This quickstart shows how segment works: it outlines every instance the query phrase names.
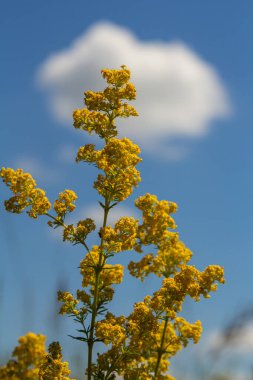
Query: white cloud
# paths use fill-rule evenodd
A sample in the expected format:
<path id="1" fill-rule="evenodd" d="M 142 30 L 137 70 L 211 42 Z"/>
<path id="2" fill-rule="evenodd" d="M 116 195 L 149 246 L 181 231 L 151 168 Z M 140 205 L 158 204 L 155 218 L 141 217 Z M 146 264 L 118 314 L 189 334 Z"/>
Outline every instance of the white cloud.
<path id="1" fill-rule="evenodd" d="M 102 67 L 116 68 L 125 63 L 132 70 L 132 81 L 136 85 L 138 98 L 135 104 L 140 116 L 139 118 L 132 118 L 122 122 L 122 135 L 126 134 L 135 141 L 143 148 L 167 156 L 175 157 L 181 156 L 181 151 L 177 152 L 177 145 L 172 139 L 204 136 L 208 131 L 211 123 L 214 119 L 227 117 L 230 112 L 229 100 L 223 84 L 214 67 L 206 62 L 185 44 L 181 42 L 140 41 L 127 29 L 105 22 L 101 22 L 96 24 L 77 39 L 67 48 L 50 56 L 39 68 L 37 77 L 39 85 L 48 90 L 50 97 L 50 105 L 55 116 L 64 123 L 71 124 L 71 117 L 73 109 L 83 106 L 82 101 L 83 91 L 90 89 L 97 90 L 104 88 L 104 83 L 99 74 Z M 174 150 L 171 154 L 166 151 L 171 146 Z M 165 139 L 170 141 L 166 148 Z"/>

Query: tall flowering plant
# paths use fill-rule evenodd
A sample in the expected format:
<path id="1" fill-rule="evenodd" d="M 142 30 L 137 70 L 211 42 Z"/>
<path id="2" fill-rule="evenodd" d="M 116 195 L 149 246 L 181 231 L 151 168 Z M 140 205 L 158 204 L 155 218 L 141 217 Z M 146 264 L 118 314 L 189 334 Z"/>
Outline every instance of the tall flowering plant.
<path id="1" fill-rule="evenodd" d="M 139 147 L 127 138 L 119 138 L 116 123 L 117 118 L 127 118 L 131 116 L 138 116 L 137 111 L 127 102 L 136 99 L 136 89 L 130 81 L 130 71 L 125 65 L 118 70 L 105 69 L 100 72 L 108 84 L 104 91 L 99 92 L 87 91 L 84 98 L 85 108 L 75 110 L 73 114 L 75 128 L 98 136 L 103 142 L 102 149 L 98 149 L 92 143 L 81 146 L 77 153 L 76 162 L 84 162 L 93 165 L 100 171 L 93 186 L 100 197 L 99 203 L 103 214 L 103 224 L 98 228 L 99 245 L 88 246 L 87 236 L 97 231 L 95 223 L 91 218 L 80 220 L 76 225 L 64 223 L 66 216 L 74 211 L 77 197 L 74 191 L 67 189 L 62 192 L 52 205 L 46 196 L 45 191 L 37 187 L 33 177 L 21 169 L 1 168 L 0 175 L 14 195 L 5 202 L 6 211 L 20 214 L 26 209 L 29 217 L 36 219 L 42 215 L 47 216 L 49 227 L 62 228 L 63 241 L 81 245 L 85 253 L 80 265 L 80 271 L 82 278 L 81 288 L 76 290 L 76 294 L 58 291 L 58 299 L 61 303 L 60 314 L 71 316 L 80 326 L 79 336 L 73 338 L 83 341 L 87 346 L 87 366 L 85 374 L 87 379 L 111 380 L 120 377 L 126 380 L 170 380 L 174 378 L 168 374 L 170 359 L 174 355 L 191 340 L 195 343 L 199 341 L 202 329 L 200 321 L 190 323 L 180 315 L 186 295 L 197 301 L 202 297 L 209 298 L 211 291 L 217 290 L 217 284 L 224 282 L 223 269 L 216 265 L 211 265 L 201 271 L 189 264 L 192 254 L 180 239 L 173 216 L 177 209 L 177 204 L 164 200 L 160 200 L 154 195 L 148 193 L 136 199 L 135 205 L 142 213 L 141 221 L 131 217 L 122 217 L 112 226 L 108 224 L 108 215 L 112 209 L 129 197 L 142 178 L 136 167 L 141 160 Z M 19 339 L 19 344 L 13 352 L 13 358 L 4 366 L 0 368 L 0 376 L 1 380 L 14 379 L 48 380 L 55 379 L 70 379 L 69 374 L 68 363 L 62 361 L 61 347 L 58 342 L 52 342 L 46 352 L 44 336 L 30 333 Z M 151 295 L 147 295 L 141 302 L 134 303 L 132 312 L 127 316 L 117 316 L 109 311 L 109 303 L 113 298 L 116 285 L 122 282 L 124 269 L 123 265 L 110 263 L 110 259 L 115 256 L 120 259 L 120 252 L 132 250 L 139 252 L 140 260 L 136 262 L 130 261 L 128 267 L 130 274 L 142 281 L 152 273 L 162 279 L 162 286 Z M 105 349 L 94 362 L 94 347 L 97 341 L 105 344 Z"/>

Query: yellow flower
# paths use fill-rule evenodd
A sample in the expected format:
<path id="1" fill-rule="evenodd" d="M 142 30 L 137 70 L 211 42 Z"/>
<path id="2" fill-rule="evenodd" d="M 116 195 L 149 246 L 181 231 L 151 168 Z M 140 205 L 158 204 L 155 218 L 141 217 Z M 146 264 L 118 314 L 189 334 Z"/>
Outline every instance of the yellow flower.
<path id="1" fill-rule="evenodd" d="M 80 312 L 76 309 L 76 305 L 78 304 L 78 302 L 71 293 L 67 292 L 58 291 L 58 301 L 62 302 L 63 304 L 60 309 L 59 314 L 65 315 L 63 314 L 78 315 L 79 313 Z"/>
<path id="2" fill-rule="evenodd" d="M 135 262 L 131 261 L 128 266 L 128 268 L 132 276 L 139 278 L 143 281 L 146 276 L 151 273 L 155 274 L 159 277 L 169 277 L 177 272 L 180 267 L 185 264 L 190 260 L 192 256 L 192 252 L 187 248 L 185 246 L 183 242 L 179 240 L 178 233 L 173 232 L 169 231 L 165 231 L 162 236 L 160 241 L 158 244 L 157 254 L 155 255 L 151 253 L 144 256 L 139 262 Z"/>
<path id="3" fill-rule="evenodd" d="M 113 264 L 115 265 L 109 264 L 105 264 L 102 271 L 101 270 L 100 278 L 100 282 L 102 287 L 106 287 L 111 285 L 114 284 L 118 284 L 122 282 L 124 271 L 124 266 L 120 264 Z"/>
<path id="4" fill-rule="evenodd" d="M 96 226 L 93 220 L 89 218 L 88 218 L 84 220 L 81 220 L 78 222 L 76 228 L 73 224 L 65 226 L 63 230 L 63 241 L 69 241 L 75 244 L 77 244 L 86 240 L 88 234 L 95 230 Z"/>
<path id="5" fill-rule="evenodd" d="M 217 290 L 217 282 L 224 283 L 223 270 L 220 266 L 209 266 L 202 272 L 198 270 L 193 266 L 186 265 L 182 265 L 180 271 L 174 275 L 174 278 L 165 278 L 163 281 L 162 287 L 156 292 L 150 302 L 151 307 L 158 312 L 164 311 L 169 312 L 173 311 L 177 313 L 181 311 L 183 302 L 184 302 L 186 295 L 188 295 L 197 301 L 199 300 L 201 295 L 207 298 L 210 297 L 209 292 Z"/>
<path id="6" fill-rule="evenodd" d="M 38 378 L 39 368 L 43 360 L 44 356 L 46 352 L 45 345 L 45 336 L 39 334 L 35 334 L 30 332 L 23 336 L 18 339 L 19 345 L 15 348 L 12 354 L 13 359 L 9 361 L 6 365 L 0 368 L 0 380 L 9 380 L 11 379 L 16 380 L 37 380 Z"/>
<path id="7" fill-rule="evenodd" d="M 77 197 L 77 196 L 73 190 L 65 190 L 59 194 L 59 198 L 54 202 L 54 208 L 59 217 L 63 217 L 68 212 L 72 212 L 74 211 L 76 207 L 74 203 L 76 201 Z"/>
<path id="8" fill-rule="evenodd" d="M 144 302 L 139 302 L 134 305 L 134 310 L 132 314 L 128 318 L 128 331 L 131 336 L 131 342 L 135 341 L 134 345 L 141 343 L 144 337 L 149 340 L 151 332 L 157 330 L 158 326 L 158 322 L 151 310 Z"/>
<path id="9" fill-rule="evenodd" d="M 196 321 L 195 323 L 191 324 L 183 318 L 181 317 L 177 317 L 174 324 L 174 327 L 179 331 L 180 335 L 180 340 L 185 347 L 188 343 L 189 339 L 193 340 L 195 344 L 198 343 L 199 340 L 201 336 L 202 330 L 202 326 L 200 321 Z"/>
<path id="10" fill-rule="evenodd" d="M 92 249 L 80 263 L 80 271 L 83 277 L 82 286 L 85 287 L 90 286 L 94 286 L 95 282 L 95 270 L 98 270 L 100 274 L 99 280 L 100 282 L 100 286 L 103 287 L 109 286 L 113 284 L 117 284 L 121 282 L 123 277 L 123 266 L 119 264 L 111 265 L 113 264 L 105 264 L 104 262 L 99 265 L 99 254 L 100 248 L 97 246 L 93 246 Z"/>
<path id="11" fill-rule="evenodd" d="M 164 200 L 158 201 L 157 197 L 148 193 L 136 199 L 135 204 L 138 209 L 142 211 L 143 215 L 143 224 L 139 226 L 138 236 L 141 244 L 145 245 L 152 244 L 158 245 L 163 238 L 168 228 L 175 229 L 176 225 L 174 220 L 171 216 L 171 214 L 176 212 L 177 206 L 175 203 L 166 201 Z"/>
<path id="12" fill-rule="evenodd" d="M 121 139 L 111 138 L 102 150 L 97 150 L 96 152 L 94 145 L 90 144 L 84 146 L 79 149 L 76 160 L 78 161 L 76 162 L 83 161 L 94 164 L 95 166 L 104 171 L 105 175 L 99 174 L 94 184 L 94 186 L 103 197 L 109 196 L 111 201 L 122 201 L 128 197 L 132 192 L 134 187 L 136 187 L 140 181 L 140 176 L 139 171 L 134 167 L 142 160 L 138 155 L 140 151 L 139 147 L 130 140 L 126 138 Z"/>
<path id="13" fill-rule="evenodd" d="M 104 91 L 97 92 L 91 91 L 86 91 L 85 94 L 84 102 L 87 108 L 82 109 L 78 109 L 73 112 L 74 127 L 86 131 L 90 134 L 94 132 L 101 138 L 105 139 L 106 142 L 112 138 L 117 136 L 117 131 L 115 123 L 115 118 L 120 117 L 126 118 L 132 116 L 138 116 L 138 114 L 134 107 L 123 101 L 124 100 L 132 100 L 136 98 L 136 91 L 133 84 L 129 83 L 130 75 L 130 70 L 125 66 L 121 66 L 121 69 L 117 70 L 113 70 L 105 69 L 101 71 L 102 75 L 108 84 Z M 81 158 L 81 151 L 79 150 L 77 158 L 78 162 Z"/>
<path id="14" fill-rule="evenodd" d="M 131 217 L 122 217 L 115 223 L 115 227 L 108 226 L 104 228 L 101 228 L 100 232 L 104 242 L 104 248 L 108 254 L 109 253 L 113 252 L 115 253 L 119 252 L 133 249 L 134 245 L 135 245 L 138 225 L 138 221 Z"/>
<path id="15" fill-rule="evenodd" d="M 76 380 L 74 379 L 70 379 L 69 375 L 70 375 L 71 372 L 68 367 L 68 363 L 62 361 L 62 357 L 61 348 L 59 342 L 54 342 L 49 345 L 49 354 L 44 356 L 44 359 L 40 367 L 39 374 L 39 380 Z"/>
<path id="16" fill-rule="evenodd" d="M 77 129 L 81 129 L 88 132 L 90 134 L 94 132 L 96 134 L 101 138 L 111 138 L 116 136 L 117 134 L 116 126 L 113 120 L 110 119 L 108 115 L 102 113 L 97 111 L 90 111 L 86 108 L 82 109 L 78 109 L 73 112 L 74 126 Z M 130 117 L 130 110 L 129 112 L 126 105 L 125 108 L 125 115 L 128 111 Z"/>
<path id="17" fill-rule="evenodd" d="M 45 194 L 45 191 L 39 188 L 36 188 L 36 182 L 29 173 L 24 173 L 22 169 L 17 169 L 16 171 L 10 168 L 5 168 L 3 167 L 0 171 L 0 175 L 3 179 L 3 180 L 13 193 L 15 195 L 5 202 L 5 207 L 7 211 L 14 213 L 19 213 L 23 212 L 25 208 L 30 207 L 29 211 L 26 213 L 32 218 L 37 219 L 37 216 L 40 215 L 46 214 L 51 207 L 51 205 L 48 199 Z"/>
<path id="18" fill-rule="evenodd" d="M 115 347 L 116 346 L 120 345 L 121 346 L 126 339 L 125 329 L 124 326 L 125 318 L 124 316 L 120 317 L 116 317 L 111 313 L 107 313 L 105 319 L 96 323 L 96 337 L 100 340 L 107 345 L 112 343 Z"/>
<path id="19" fill-rule="evenodd" d="M 120 87 L 127 83 L 129 81 L 130 77 L 131 74 L 129 69 L 124 65 L 121 66 L 122 70 L 108 69 L 102 69 L 101 72 L 104 79 L 106 79 L 107 83 L 113 85 L 117 86 L 115 87 Z"/>

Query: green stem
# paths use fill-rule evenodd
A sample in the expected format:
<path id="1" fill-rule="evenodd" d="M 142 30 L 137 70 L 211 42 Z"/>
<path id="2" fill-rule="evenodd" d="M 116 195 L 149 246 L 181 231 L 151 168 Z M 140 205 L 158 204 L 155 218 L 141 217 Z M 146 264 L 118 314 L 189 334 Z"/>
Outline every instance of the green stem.
<path id="1" fill-rule="evenodd" d="M 103 258 L 103 235 L 101 238 L 99 257 L 99 261 L 97 266 L 95 269 L 95 277 L 94 292 L 94 296 L 92 308 L 92 314 L 91 318 L 90 331 L 88 341 L 88 355 L 87 380 L 91 380 L 92 372 L 92 357 L 94 341 L 94 336 L 95 324 L 97 313 L 97 307 L 99 295 L 99 278 L 102 268 L 101 266 Z M 103 224 L 103 228 L 106 227 L 108 214 L 109 213 L 110 205 L 110 200 L 107 198 L 105 198 L 104 217 Z"/>
<path id="2" fill-rule="evenodd" d="M 65 228 L 68 226 L 64 223 L 65 222 L 60 221 L 50 214 L 48 213 L 45 214 L 45 215 L 52 219 L 60 225 Z M 84 240 L 78 239 L 79 243 L 83 245 L 86 249 L 88 253 L 89 251 L 89 249 L 87 245 Z"/>
<path id="3" fill-rule="evenodd" d="M 168 323 L 168 317 L 165 317 L 165 321 L 162 335 L 160 345 L 157 352 L 158 352 L 157 360 L 155 369 L 154 374 L 153 380 L 156 380 L 158 373 L 160 363 L 163 353 L 164 355 L 164 350 L 163 348 L 166 332 L 167 327 Z"/>

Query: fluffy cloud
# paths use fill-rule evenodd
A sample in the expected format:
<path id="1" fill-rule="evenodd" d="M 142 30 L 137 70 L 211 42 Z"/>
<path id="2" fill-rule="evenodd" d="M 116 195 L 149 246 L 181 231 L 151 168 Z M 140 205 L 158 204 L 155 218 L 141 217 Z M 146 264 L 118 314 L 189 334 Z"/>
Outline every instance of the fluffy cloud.
<path id="1" fill-rule="evenodd" d="M 141 117 L 121 122 L 121 135 L 127 135 L 147 150 L 176 157 L 180 157 L 184 152 L 184 148 L 179 150 L 177 145 L 171 145 L 177 138 L 191 138 L 205 135 L 214 119 L 227 117 L 230 112 L 228 97 L 222 81 L 214 68 L 183 43 L 179 42 L 140 41 L 127 29 L 109 23 L 103 22 L 93 26 L 67 48 L 48 57 L 38 70 L 37 79 L 40 86 L 48 91 L 52 110 L 57 119 L 70 125 L 72 112 L 74 108 L 82 107 L 82 96 L 84 90 L 98 90 L 104 87 L 104 83 L 99 74 L 100 69 L 104 67 L 116 68 L 125 63 L 132 70 L 132 80 L 137 89 L 138 98 L 135 104 Z M 166 140 L 170 142 L 171 149 L 170 153 L 166 153 Z"/>

